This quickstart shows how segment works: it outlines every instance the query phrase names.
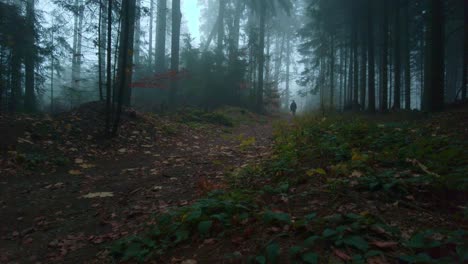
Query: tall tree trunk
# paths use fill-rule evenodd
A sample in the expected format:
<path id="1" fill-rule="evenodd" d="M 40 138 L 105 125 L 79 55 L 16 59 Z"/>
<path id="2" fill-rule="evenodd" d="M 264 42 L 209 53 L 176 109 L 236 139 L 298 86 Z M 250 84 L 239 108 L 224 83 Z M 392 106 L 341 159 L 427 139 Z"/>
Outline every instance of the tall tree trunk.
<path id="1" fill-rule="evenodd" d="M 289 106 L 290 100 L 290 73 L 291 55 L 291 51 L 292 53 L 291 46 L 291 41 L 287 40 L 287 42 L 286 47 L 287 45 L 286 52 L 286 74 L 285 79 L 286 85 L 285 94 L 286 108 L 290 107 Z M 284 36 L 285 40 L 286 38 L 286 33 Z"/>
<path id="2" fill-rule="evenodd" d="M 120 33 L 119 40 L 117 74 L 117 78 L 116 78 L 118 90 L 114 97 L 118 104 L 129 106 L 131 102 L 131 89 L 130 84 L 132 80 L 133 66 L 134 34 L 135 30 L 136 0 L 127 0 L 121 7 L 130 10 L 122 10 L 121 12 Z"/>
<path id="3" fill-rule="evenodd" d="M 361 77 L 360 82 L 361 80 L 360 89 L 360 98 L 359 102 L 361 110 L 365 110 L 366 106 L 366 100 L 367 78 L 367 61 L 368 63 L 367 54 L 368 53 L 367 46 L 367 34 L 363 27 L 362 31 L 362 35 L 361 56 Z M 365 25 L 365 21 L 363 21 L 363 25 Z"/>
<path id="4" fill-rule="evenodd" d="M 371 112 L 375 112 L 375 66 L 374 43 L 374 33 L 373 22 L 374 24 L 373 17 L 372 0 L 367 0 L 368 6 L 368 21 L 367 25 L 368 25 L 367 31 L 368 37 L 368 69 L 369 73 L 368 76 L 368 110 Z"/>
<path id="5" fill-rule="evenodd" d="M 76 73 L 75 78 L 76 76 L 75 83 L 76 87 L 75 87 L 78 91 L 80 88 L 81 79 L 82 55 L 82 43 L 83 29 L 84 9 L 83 0 L 79 0 L 79 11 L 77 36 L 77 40 L 76 59 Z M 81 103 L 80 101 L 77 103 Z"/>
<path id="6" fill-rule="evenodd" d="M 468 86 L 467 88 L 468 63 L 468 1 L 465 0 L 464 3 L 464 41 L 463 45 L 464 49 L 464 54 L 462 79 L 461 96 L 462 100 L 466 100 Z"/>
<path id="7" fill-rule="evenodd" d="M 172 0 L 172 30 L 171 53 L 171 70 L 176 73 L 178 72 L 179 68 L 179 56 L 180 36 L 180 32 L 181 22 L 182 16 L 180 8 L 180 0 Z M 169 97 L 171 107 L 174 108 L 176 107 L 177 99 L 177 78 L 171 78 L 171 84 L 170 99 Z"/>
<path id="8" fill-rule="evenodd" d="M 270 68 L 271 62 L 271 31 L 268 27 L 266 30 L 266 49 L 265 68 L 265 75 L 264 79 L 268 89 L 270 89 L 271 88 L 269 84 L 270 80 L 270 76 L 271 66 Z M 268 93 L 270 92 L 269 90 Z"/>
<path id="9" fill-rule="evenodd" d="M 35 95 L 34 91 L 35 85 L 35 60 L 36 56 L 35 39 L 35 9 L 34 0 L 28 0 L 26 6 L 26 45 L 26 54 L 24 62 L 25 62 L 25 110 L 29 112 L 35 111 Z"/>
<path id="10" fill-rule="evenodd" d="M 400 0 L 396 0 L 394 4 L 395 11 L 394 42 L 395 51 L 394 52 L 394 59 L 395 61 L 394 66 L 394 102 L 393 106 L 394 110 L 399 110 L 401 107 L 401 63 L 400 39 Z"/>
<path id="11" fill-rule="evenodd" d="M 219 0 L 218 20 L 217 23 L 217 41 L 216 56 L 217 54 L 216 60 L 216 64 L 219 70 L 221 69 L 223 58 L 223 50 L 224 30 L 224 19 L 225 7 L 226 5 L 225 0 Z"/>
<path id="12" fill-rule="evenodd" d="M 157 13 L 157 19 L 156 50 L 156 56 L 155 60 L 156 66 L 156 72 L 162 72 L 166 69 L 165 62 L 165 54 L 166 32 L 166 19 L 167 5 L 166 7 L 167 1 L 165 0 L 158 0 Z"/>
<path id="13" fill-rule="evenodd" d="M 103 86 L 103 78 L 105 75 L 106 63 L 105 65 L 106 47 L 105 49 L 106 43 L 106 21 L 105 17 L 107 13 L 107 1 L 100 0 L 100 5 L 99 24 L 99 28 L 98 39 L 99 37 L 98 45 L 98 49 L 99 79 L 99 97 L 101 101 L 104 101 Z"/>
<path id="14" fill-rule="evenodd" d="M 263 8 L 260 11 L 260 29 L 259 33 L 258 62 L 258 77 L 257 100 L 257 111 L 262 113 L 263 109 L 263 94 L 264 78 L 263 80 L 264 74 L 264 67 L 265 57 L 264 53 L 265 43 L 265 38 L 266 16 L 266 10 L 267 9 Z"/>
<path id="15" fill-rule="evenodd" d="M 283 33 L 279 33 L 277 37 L 277 42 L 275 48 L 276 53 L 275 68 L 275 73 L 274 80 L 277 86 L 278 85 L 279 87 L 279 78 L 282 64 L 282 60 L 284 51 L 285 39 L 285 34 Z M 281 39 L 281 43 L 279 49 L 278 47 L 278 43 L 280 40 L 278 39 Z"/>
<path id="16" fill-rule="evenodd" d="M 112 56 L 112 14 L 113 5 L 112 0 L 108 0 L 107 11 L 107 60 L 106 71 L 107 69 L 106 78 L 106 115 L 105 134 L 108 134 L 110 131 L 111 115 L 112 109 L 111 105 L 112 91 L 112 78 L 111 74 L 112 70 L 111 60 Z"/>
<path id="17" fill-rule="evenodd" d="M 344 64 L 344 71 L 342 72 L 343 76 L 343 93 L 342 106 L 341 110 L 344 110 L 346 107 L 348 100 L 348 88 L 349 84 L 348 79 L 349 66 L 348 62 L 349 54 L 349 48 L 345 45 L 347 44 L 343 44 L 343 49 L 345 49 Z"/>
<path id="18" fill-rule="evenodd" d="M 20 100 L 22 96 L 21 77 L 21 67 L 22 55 L 19 50 L 18 46 L 14 46 L 12 50 L 11 61 L 11 98 L 9 104 L 9 109 L 11 113 L 16 112 L 20 104 Z"/>
<path id="19" fill-rule="evenodd" d="M 154 16 L 153 18 L 154 10 L 154 1 L 156 0 L 150 0 L 149 21 L 149 37 L 148 56 L 148 63 L 150 67 L 152 67 L 153 53 L 153 28 Z"/>
<path id="20" fill-rule="evenodd" d="M 121 10 L 122 23 L 121 24 L 121 31 L 119 53 L 118 82 L 119 86 L 117 100 L 117 109 L 116 118 L 113 127 L 112 133 L 114 137 L 117 133 L 120 122 L 123 105 L 130 105 L 130 98 L 131 94 L 130 85 L 132 77 L 132 63 L 133 57 L 132 53 L 134 41 L 135 15 L 136 7 L 136 0 L 128 0 L 123 2 Z"/>
<path id="21" fill-rule="evenodd" d="M 410 52 L 410 40 L 409 29 L 410 25 L 409 20 L 409 0 L 405 4 L 403 18 L 404 19 L 403 26 L 403 34 L 404 40 L 403 45 L 405 72 L 405 110 L 411 110 L 411 75 Z"/>
<path id="22" fill-rule="evenodd" d="M 430 23 L 429 27 L 431 39 L 430 44 L 430 54 L 431 58 L 429 63 L 430 69 L 429 111 L 439 111 L 443 109 L 444 105 L 444 51 L 445 47 L 444 42 L 445 38 L 444 33 L 445 22 L 444 13 L 444 0 L 430 0 Z"/>
<path id="23" fill-rule="evenodd" d="M 76 89 L 77 81 L 76 82 L 77 76 L 76 78 L 77 70 L 77 45 L 79 28 L 78 20 L 79 22 L 79 0 L 75 0 L 74 3 L 74 24 L 73 35 L 72 56 L 72 69 L 71 75 L 72 73 L 71 80 L 71 87 L 72 89 Z"/>
<path id="24" fill-rule="evenodd" d="M 382 54 L 381 63 L 381 72 L 382 76 L 381 91 L 381 97 L 380 108 L 383 112 L 387 111 L 388 107 L 388 32 L 389 28 L 388 15 L 388 0 L 384 0 L 382 32 L 383 36 Z"/>
<path id="25" fill-rule="evenodd" d="M 243 1 L 237 1 L 236 6 L 234 17 L 234 23 L 232 35 L 231 52 L 231 58 L 232 58 L 236 59 L 238 54 L 239 45 L 240 31 L 240 19 L 245 7 L 245 2 Z"/>
<path id="26" fill-rule="evenodd" d="M 136 3 L 136 13 L 135 22 L 136 20 L 135 27 L 135 34 L 134 39 L 135 37 L 134 46 L 134 63 L 137 68 L 140 66 L 141 62 L 140 63 L 141 41 L 141 0 L 137 0 Z"/>
<path id="27" fill-rule="evenodd" d="M 358 51 L 358 42 L 357 38 L 358 32 L 358 22 L 356 17 L 355 17 L 353 22 L 352 29 L 352 34 L 353 56 L 353 109 L 357 111 L 359 103 L 358 101 L 359 83 L 359 71 L 358 69 L 359 65 L 358 58 L 359 60 Z M 357 7 L 353 7 L 355 16 L 357 16 Z"/>
<path id="28" fill-rule="evenodd" d="M 334 106 L 335 78 L 334 72 L 335 70 L 335 42 L 334 44 L 335 40 L 333 35 L 329 38 L 331 39 L 330 44 L 330 109 L 333 110 Z"/>

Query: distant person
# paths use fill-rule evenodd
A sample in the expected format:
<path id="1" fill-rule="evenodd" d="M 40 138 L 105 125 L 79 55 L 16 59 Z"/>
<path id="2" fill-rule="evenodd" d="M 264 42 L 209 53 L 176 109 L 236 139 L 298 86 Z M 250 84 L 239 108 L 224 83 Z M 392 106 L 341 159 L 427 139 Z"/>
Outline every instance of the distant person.
<path id="1" fill-rule="evenodd" d="M 295 101 L 293 100 L 290 106 L 290 110 L 292 113 L 294 117 L 297 109 L 297 105 Z"/>

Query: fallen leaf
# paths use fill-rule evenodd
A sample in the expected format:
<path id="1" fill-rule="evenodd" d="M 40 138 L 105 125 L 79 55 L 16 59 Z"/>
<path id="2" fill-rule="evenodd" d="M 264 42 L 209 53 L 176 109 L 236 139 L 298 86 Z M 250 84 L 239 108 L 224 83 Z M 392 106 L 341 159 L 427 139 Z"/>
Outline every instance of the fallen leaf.
<path id="1" fill-rule="evenodd" d="M 334 254 L 341 259 L 345 261 L 350 261 L 351 259 L 351 257 L 349 255 L 342 251 L 337 249 L 334 249 Z"/>
<path id="2" fill-rule="evenodd" d="M 83 159 L 77 158 L 75 160 L 76 165 L 77 164 L 82 164 L 84 162 Z"/>
<path id="3" fill-rule="evenodd" d="M 79 170 L 69 170 L 69 172 L 68 173 L 72 175 L 80 175 L 83 173 Z"/>
<path id="4" fill-rule="evenodd" d="M 192 259 L 188 259 L 183 261 L 182 260 L 181 264 L 197 264 L 198 262 L 196 260 Z"/>
<path id="5" fill-rule="evenodd" d="M 90 193 L 81 197 L 85 198 L 101 198 L 112 197 L 114 196 L 112 192 L 97 192 L 95 193 Z"/>
<path id="6" fill-rule="evenodd" d="M 126 148 L 122 148 L 117 151 L 120 153 L 124 153 L 128 150 L 124 149 Z"/>
<path id="7" fill-rule="evenodd" d="M 388 242 L 382 241 L 373 241 L 375 242 L 371 242 L 371 244 L 377 246 L 375 247 L 384 248 L 393 248 L 397 246 L 398 244 L 398 242 L 386 241 Z"/>
<path id="8" fill-rule="evenodd" d="M 96 165 L 92 164 L 88 164 L 84 163 L 86 164 L 81 164 L 80 167 L 84 169 L 87 169 L 96 167 Z"/>

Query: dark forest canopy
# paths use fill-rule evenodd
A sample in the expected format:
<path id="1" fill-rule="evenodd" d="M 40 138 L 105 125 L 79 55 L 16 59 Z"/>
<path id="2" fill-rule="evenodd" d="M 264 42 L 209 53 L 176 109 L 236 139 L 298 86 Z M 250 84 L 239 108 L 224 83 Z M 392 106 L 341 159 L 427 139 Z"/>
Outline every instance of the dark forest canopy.
<path id="1" fill-rule="evenodd" d="M 467 46 L 467 2 L 462 0 L 354 0 L 264 0 L 260 1 L 212 0 L 199 1 L 202 42 L 196 44 L 184 25 L 186 21 L 179 0 L 130 0 L 126 1 L 112 0 L 5 0 L 0 2 L 0 112 L 63 111 L 89 101 L 101 100 L 108 103 L 108 130 L 112 117 L 117 117 L 122 104 L 152 111 L 158 111 L 190 105 L 210 109 L 225 105 L 241 106 L 261 112 L 287 109 L 292 97 L 301 100 L 301 110 L 320 108 L 324 111 L 347 110 L 378 112 L 403 109 L 410 110 L 439 111 L 447 104 L 466 98 Z"/>

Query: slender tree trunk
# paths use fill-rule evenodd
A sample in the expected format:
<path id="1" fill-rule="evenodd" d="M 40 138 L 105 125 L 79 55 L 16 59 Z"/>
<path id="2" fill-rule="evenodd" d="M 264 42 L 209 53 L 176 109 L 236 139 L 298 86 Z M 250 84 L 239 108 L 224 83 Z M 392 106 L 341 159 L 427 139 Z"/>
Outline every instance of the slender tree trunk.
<path id="1" fill-rule="evenodd" d="M 371 112 L 375 112 L 376 107 L 375 106 L 375 66 L 374 43 L 374 36 L 373 17 L 372 0 L 367 0 L 368 6 L 368 26 L 367 30 L 368 38 L 368 66 L 369 70 L 368 79 L 368 110 Z"/>
<path id="2" fill-rule="evenodd" d="M 349 54 L 349 49 L 344 43 L 343 46 L 344 51 L 345 49 L 344 64 L 343 78 L 344 83 L 342 84 L 344 85 L 343 90 L 342 110 L 342 111 L 345 110 L 348 100 L 348 88 L 349 84 L 348 79 L 349 66 L 348 62 Z"/>
<path id="3" fill-rule="evenodd" d="M 411 75 L 410 52 L 410 40 L 409 29 L 410 25 L 409 20 L 409 2 L 405 3 L 403 18 L 404 20 L 403 25 L 404 47 L 403 46 L 404 52 L 405 75 L 405 109 L 407 110 L 411 110 Z"/>
<path id="4" fill-rule="evenodd" d="M 179 57 L 180 35 L 180 31 L 182 15 L 180 9 L 180 0 L 172 0 L 172 31 L 171 54 L 171 70 L 176 73 L 178 72 L 179 68 Z M 169 101 L 172 108 L 176 108 L 177 98 L 177 78 L 171 78 L 171 88 Z"/>
<path id="5" fill-rule="evenodd" d="M 154 16 L 153 18 L 154 10 L 154 1 L 156 0 L 150 0 L 149 21 L 149 38 L 148 57 L 148 63 L 150 67 L 152 67 L 153 53 L 153 28 Z"/>
<path id="6" fill-rule="evenodd" d="M 112 0 L 108 0 L 107 13 L 107 63 L 106 67 L 107 71 L 106 76 L 106 117 L 105 134 L 108 134 L 110 131 L 111 115 L 112 109 L 111 105 L 112 91 L 112 67 L 111 63 L 112 53 L 112 13 L 113 5 Z"/>
<path id="7" fill-rule="evenodd" d="M 217 44 L 216 53 L 217 55 L 216 60 L 216 64 L 219 70 L 221 69 L 223 58 L 224 57 L 223 50 L 224 30 L 224 19 L 225 7 L 226 5 L 225 0 L 219 0 L 218 20 L 217 23 Z"/>
<path id="8" fill-rule="evenodd" d="M 106 67 L 105 62 L 106 31 L 106 23 L 105 18 L 107 11 L 107 1 L 105 0 L 101 0 L 99 1 L 100 7 L 99 24 L 98 43 L 98 53 L 99 75 L 99 97 L 101 101 L 104 101 L 103 85 L 104 83 L 103 78 L 105 75 L 105 69 Z"/>
<path id="9" fill-rule="evenodd" d="M 265 82 L 267 86 L 266 88 L 269 89 L 271 88 L 269 84 L 270 80 L 270 74 L 271 56 L 271 31 L 268 27 L 266 30 L 266 49 L 265 68 Z M 269 90 L 268 93 L 270 92 Z"/>
<path id="10" fill-rule="evenodd" d="M 28 0 L 26 6 L 26 26 L 27 30 L 26 35 L 26 40 L 27 44 L 25 60 L 24 59 L 25 65 L 25 110 L 28 112 L 35 112 L 35 95 L 34 91 L 35 87 L 35 60 L 36 56 L 35 39 L 35 9 L 34 0 Z"/>
<path id="11" fill-rule="evenodd" d="M 285 79 L 286 85 L 285 94 L 286 108 L 290 107 L 289 106 L 290 100 L 290 74 L 291 54 L 291 41 L 287 40 L 286 49 L 286 74 Z M 286 40 L 286 33 L 284 37 Z"/>
<path id="12" fill-rule="evenodd" d="M 75 0 L 74 3 L 74 11 L 75 9 L 74 18 L 73 41 L 72 50 L 72 70 L 71 83 L 71 87 L 72 89 L 76 89 L 77 81 L 76 82 L 77 64 L 77 47 L 78 35 L 79 27 L 78 29 L 79 5 L 79 0 Z"/>
<path id="13" fill-rule="evenodd" d="M 358 22 L 356 16 L 354 19 L 352 36 L 353 54 L 353 109 L 357 111 L 359 103 L 358 101 L 359 83 L 359 71 L 358 69 L 359 65 L 358 58 L 359 60 L 358 51 L 358 44 L 357 40 L 358 30 Z M 357 12 L 355 10 L 355 16 Z M 356 7 L 353 8 L 356 10 Z"/>
<path id="14" fill-rule="evenodd" d="M 382 95 L 381 96 L 382 100 L 380 103 L 380 108 L 383 112 L 387 111 L 388 107 L 388 32 L 389 28 L 388 17 L 388 0 L 384 0 L 383 18 L 383 22 L 382 31 L 383 37 L 382 54 L 381 65 L 382 71 L 381 69 L 382 78 L 381 91 Z"/>
<path id="15" fill-rule="evenodd" d="M 275 73 L 274 80 L 277 86 L 278 85 L 279 86 L 280 77 L 279 79 L 282 64 L 282 60 L 284 51 L 285 39 L 285 34 L 283 33 L 282 32 L 280 37 L 279 34 L 278 33 L 277 39 L 278 39 L 277 43 L 278 45 L 279 38 L 281 38 L 281 45 L 278 49 L 278 46 L 277 44 L 275 48 L 276 54 L 275 69 Z"/>
<path id="16" fill-rule="evenodd" d="M 395 63 L 394 64 L 394 71 L 395 69 L 394 76 L 394 102 L 393 106 L 394 110 L 398 110 L 402 107 L 400 102 L 401 100 L 401 62 L 400 39 L 400 0 L 396 0 L 394 6 L 395 10 L 395 14 L 394 45 L 395 49 L 394 54 Z"/>
<path id="17" fill-rule="evenodd" d="M 431 22 L 429 30 L 431 31 L 430 56 L 431 56 L 430 63 L 430 82 L 431 84 L 429 106 L 429 111 L 438 111 L 443 110 L 444 104 L 444 51 L 445 47 L 444 42 L 445 38 L 444 33 L 445 22 L 444 13 L 444 0 L 430 0 L 430 10 Z"/>
<path id="18" fill-rule="evenodd" d="M 134 39 L 135 37 L 134 50 L 134 63 L 137 68 L 140 66 L 141 62 L 140 63 L 141 43 L 141 0 L 137 0 L 136 3 L 136 13 L 135 22 L 136 20 L 135 27 L 135 34 Z"/>
<path id="19" fill-rule="evenodd" d="M 464 41 L 463 45 L 464 49 L 464 54 L 462 80 L 461 94 L 461 98 L 462 100 L 466 100 L 468 87 L 467 86 L 468 65 L 468 1 L 464 0 Z"/>
<path id="20" fill-rule="evenodd" d="M 156 50 L 156 56 L 155 60 L 156 66 L 156 72 L 162 72 L 166 69 L 165 62 L 165 54 L 166 32 L 166 13 L 167 11 L 166 0 L 158 0 L 157 13 L 157 19 Z"/>
<path id="21" fill-rule="evenodd" d="M 368 63 L 367 54 L 368 53 L 367 46 L 367 35 L 366 30 L 362 29 L 362 33 L 361 58 L 361 72 L 360 99 L 359 101 L 360 105 L 360 110 L 365 110 L 366 106 L 366 100 L 367 78 L 367 61 Z"/>
<path id="22" fill-rule="evenodd" d="M 263 112 L 263 92 L 264 81 L 263 76 L 264 78 L 264 69 L 265 57 L 264 53 L 265 43 L 265 38 L 266 16 L 266 10 L 264 7 L 260 12 L 260 24 L 259 39 L 258 62 L 258 78 L 257 101 L 257 111 L 259 112 Z"/>
<path id="23" fill-rule="evenodd" d="M 10 112 L 16 112 L 18 109 L 19 104 L 20 106 L 20 100 L 22 96 L 21 77 L 21 63 L 22 57 L 19 50 L 18 46 L 14 46 L 12 51 L 11 60 L 11 97 L 9 107 Z"/>
<path id="24" fill-rule="evenodd" d="M 116 136 L 120 122 L 123 105 L 130 105 L 130 92 L 131 94 L 130 86 L 132 75 L 132 61 L 133 57 L 132 53 L 134 41 L 135 14 L 136 6 L 136 0 L 128 0 L 123 2 L 121 13 L 122 20 L 121 31 L 119 55 L 118 82 L 119 87 L 117 101 L 117 111 L 111 135 Z"/>
<path id="25" fill-rule="evenodd" d="M 330 109 L 333 110 L 334 108 L 334 103 L 335 77 L 334 73 L 335 69 L 335 40 L 333 35 L 329 38 L 331 38 L 330 47 Z"/>
<path id="26" fill-rule="evenodd" d="M 80 89 L 81 77 L 82 57 L 82 43 L 83 29 L 84 9 L 83 0 L 79 0 L 79 11 L 77 39 L 76 62 L 77 63 L 76 68 L 77 66 L 76 74 L 76 78 L 75 82 L 76 88 L 78 91 Z M 81 104 L 81 101 L 77 102 Z"/>
<path id="27" fill-rule="evenodd" d="M 237 1 L 236 6 L 236 8 L 234 16 L 234 21 L 233 32 L 232 41 L 231 54 L 232 54 L 231 58 L 237 58 L 238 51 L 239 47 L 240 29 L 240 19 L 245 7 L 245 2 L 241 1 Z"/>

